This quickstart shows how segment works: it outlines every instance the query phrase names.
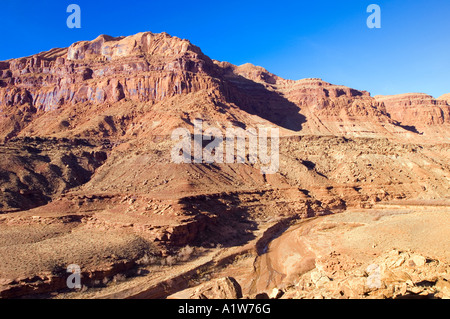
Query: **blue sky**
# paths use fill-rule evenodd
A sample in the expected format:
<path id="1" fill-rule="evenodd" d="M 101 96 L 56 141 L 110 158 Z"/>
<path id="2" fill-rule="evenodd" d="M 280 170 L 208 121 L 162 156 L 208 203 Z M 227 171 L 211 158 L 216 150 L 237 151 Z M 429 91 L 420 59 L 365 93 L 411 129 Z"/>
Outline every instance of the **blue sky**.
<path id="1" fill-rule="evenodd" d="M 194 0 L 174 1 L 137 1 L 33 0 L 3 0 L 0 23 L 2 38 L 0 49 L 0 60 L 30 55 L 56 47 L 65 47 L 76 41 L 95 39 L 100 33 L 114 36 L 129 35 L 144 31 L 161 32 L 188 39 L 203 50 L 211 58 L 239 65 L 248 62 L 259 65 L 284 78 L 295 79 L 318 77 L 329 82 L 369 91 L 372 95 L 423 92 L 437 97 L 450 91 L 450 0 L 378 0 L 268 1 L 238 1 L 232 0 L 220 2 Z M 381 6 L 381 29 L 369 29 L 366 24 L 367 14 L 366 9 L 371 2 Z M 81 29 L 70 29 L 66 26 L 67 6 L 73 3 L 81 6 Z"/>

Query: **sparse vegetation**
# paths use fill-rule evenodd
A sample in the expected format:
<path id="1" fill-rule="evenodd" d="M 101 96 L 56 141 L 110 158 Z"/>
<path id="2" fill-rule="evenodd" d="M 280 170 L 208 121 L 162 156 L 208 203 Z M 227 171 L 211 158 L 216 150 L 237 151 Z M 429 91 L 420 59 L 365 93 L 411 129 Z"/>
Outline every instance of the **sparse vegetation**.
<path id="1" fill-rule="evenodd" d="M 112 281 L 115 283 L 119 283 L 124 281 L 126 280 L 126 276 L 123 274 L 119 273 L 114 276 Z"/>
<path id="2" fill-rule="evenodd" d="M 143 267 L 157 264 L 159 258 L 153 255 L 147 253 L 135 263 L 139 264 L 138 265 Z"/>
<path id="3" fill-rule="evenodd" d="M 178 258 L 179 260 L 184 262 L 189 261 L 194 252 L 194 248 L 188 245 L 187 245 L 180 250 L 178 254 Z"/>

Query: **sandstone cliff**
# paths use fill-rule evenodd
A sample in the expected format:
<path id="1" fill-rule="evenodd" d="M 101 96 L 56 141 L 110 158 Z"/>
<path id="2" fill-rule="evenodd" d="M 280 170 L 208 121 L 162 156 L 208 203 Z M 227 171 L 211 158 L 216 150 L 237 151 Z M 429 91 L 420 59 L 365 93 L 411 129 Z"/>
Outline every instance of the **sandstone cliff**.
<path id="1" fill-rule="evenodd" d="M 400 138 L 414 138 L 421 133 L 415 126 L 423 125 L 444 127 L 445 133 L 449 122 L 449 106 L 445 97 L 437 100 L 424 94 L 412 94 L 390 97 L 371 97 L 368 92 L 328 83 L 319 79 L 285 80 L 260 67 L 249 64 L 238 66 L 225 62 L 214 61 L 202 53 L 200 49 L 188 41 L 164 33 L 158 34 L 146 32 L 130 36 L 114 38 L 103 34 L 92 41 L 83 41 L 72 44 L 69 48 L 55 49 L 28 57 L 0 62 L 0 138 L 6 140 L 16 136 L 34 136 L 38 135 L 66 137 L 73 135 L 79 137 L 107 136 L 117 138 L 144 135 L 168 135 L 173 128 L 190 123 L 196 118 L 201 118 L 213 124 L 218 122 L 223 126 L 255 126 L 259 124 L 280 126 L 283 135 L 306 135 L 310 134 Z M 164 120 L 165 126 L 159 125 Z"/>

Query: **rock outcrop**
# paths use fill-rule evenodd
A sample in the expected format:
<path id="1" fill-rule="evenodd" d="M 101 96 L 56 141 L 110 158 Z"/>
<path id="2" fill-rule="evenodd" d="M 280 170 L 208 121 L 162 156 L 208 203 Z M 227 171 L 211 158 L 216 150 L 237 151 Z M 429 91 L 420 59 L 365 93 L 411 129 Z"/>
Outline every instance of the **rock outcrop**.
<path id="1" fill-rule="evenodd" d="M 395 120 L 400 122 L 404 125 L 408 125 L 412 126 L 419 125 L 435 125 L 450 124 L 450 106 L 445 98 L 445 96 L 435 100 L 432 96 L 425 94 L 411 93 L 389 96 L 375 96 L 376 100 L 384 104 L 387 113 Z"/>
<path id="2" fill-rule="evenodd" d="M 212 281 L 201 285 L 195 288 L 190 297 L 190 299 L 238 299 L 242 297 L 242 292 L 240 286 L 234 278 L 230 277 L 227 277 L 218 279 Z"/>
<path id="3" fill-rule="evenodd" d="M 450 298 L 449 266 L 444 263 L 412 252 L 392 250 L 374 260 L 372 264 L 364 268 L 358 267 L 344 272 L 334 271 L 324 272 L 320 270 L 314 270 L 302 277 L 295 288 L 290 290 L 282 298 L 296 298 L 319 299 L 329 298 L 350 299 L 372 298 L 383 299 L 419 299 Z M 322 264 L 318 261 L 317 266 L 321 269 L 331 266 L 328 264 Z M 332 257 L 333 262 L 340 258 Z"/>

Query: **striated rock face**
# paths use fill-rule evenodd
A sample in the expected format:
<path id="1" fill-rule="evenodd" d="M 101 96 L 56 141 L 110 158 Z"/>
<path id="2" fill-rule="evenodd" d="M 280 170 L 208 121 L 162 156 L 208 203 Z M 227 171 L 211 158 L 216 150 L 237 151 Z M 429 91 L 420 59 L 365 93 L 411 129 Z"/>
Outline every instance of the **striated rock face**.
<path id="1" fill-rule="evenodd" d="M 413 125 L 417 122 L 433 125 L 441 125 L 449 122 L 449 107 L 444 97 L 437 100 L 425 95 L 415 94 L 390 97 L 371 97 L 368 92 L 328 83 L 319 79 L 285 80 L 260 67 L 248 63 L 237 67 L 227 62 L 214 61 L 202 53 L 200 49 L 188 41 L 164 33 L 156 34 L 146 32 L 126 37 L 113 37 L 101 35 L 92 41 L 83 41 L 72 44 L 69 48 L 55 49 L 28 57 L 0 62 L 0 139 L 7 140 L 15 136 L 48 135 L 90 137 L 94 135 L 109 136 L 117 138 L 152 134 L 168 135 L 174 127 L 191 123 L 194 118 L 202 118 L 212 123 L 220 122 L 222 126 L 252 126 L 274 124 L 287 131 L 282 134 L 325 134 L 355 136 L 382 137 L 405 136 L 411 131 L 404 125 Z M 150 121 L 165 121 L 166 126 L 155 128 Z"/>
<path id="2" fill-rule="evenodd" d="M 389 96 L 375 96 L 376 100 L 384 104 L 386 110 L 394 120 L 398 121 L 405 125 L 435 125 L 450 124 L 450 107 L 449 100 L 443 96 L 438 99 L 435 99 L 430 95 L 418 93 L 412 93 Z"/>
<path id="3" fill-rule="evenodd" d="M 240 66 L 237 66 L 227 62 L 214 61 L 214 63 L 220 67 L 223 71 L 225 75 L 237 78 L 242 77 L 249 80 L 259 83 L 266 84 L 276 84 L 281 81 L 283 81 L 283 79 L 269 72 L 265 69 L 259 66 L 256 66 L 250 63 L 247 63 Z"/>
<path id="4" fill-rule="evenodd" d="M 170 37 L 166 34 L 154 34 L 147 32 L 128 37 L 114 38 L 102 35 L 92 41 L 76 42 L 67 49 L 35 55 L 2 63 L 3 88 L 0 100 L 0 105 L 7 106 L 30 103 L 39 110 L 53 110 L 66 103 L 73 104 L 87 102 L 95 103 L 116 102 L 126 98 L 138 101 L 160 100 L 165 97 L 206 87 L 204 83 L 199 83 L 194 74 L 207 72 L 212 65 L 211 60 L 202 54 L 200 50 L 185 40 Z M 19 92 L 14 88 L 22 88 Z"/>
<path id="5" fill-rule="evenodd" d="M 281 91 L 292 101 L 301 106 L 312 107 L 317 116 L 326 118 L 327 117 L 344 115 L 355 116 L 371 116 L 373 121 L 385 121 L 389 122 L 385 108 L 371 97 L 369 92 L 356 90 L 348 87 L 335 85 L 326 82 L 319 79 L 305 79 L 297 81 L 285 81 L 281 87 Z"/>
<path id="6" fill-rule="evenodd" d="M 368 91 L 360 91 L 343 86 L 333 85 L 317 78 L 310 78 L 297 81 L 284 81 L 286 91 L 293 99 L 295 98 L 302 102 L 302 104 L 318 104 L 324 107 L 328 103 L 324 102 L 329 98 L 333 98 L 344 97 L 348 99 L 359 97 L 371 97 Z M 311 98 L 313 95 L 317 99 L 313 100 L 308 100 L 307 97 Z"/>
<path id="7" fill-rule="evenodd" d="M 444 94 L 437 99 L 439 101 L 446 101 L 448 105 L 449 104 L 450 106 L 450 93 L 446 93 L 448 94 Z"/>

